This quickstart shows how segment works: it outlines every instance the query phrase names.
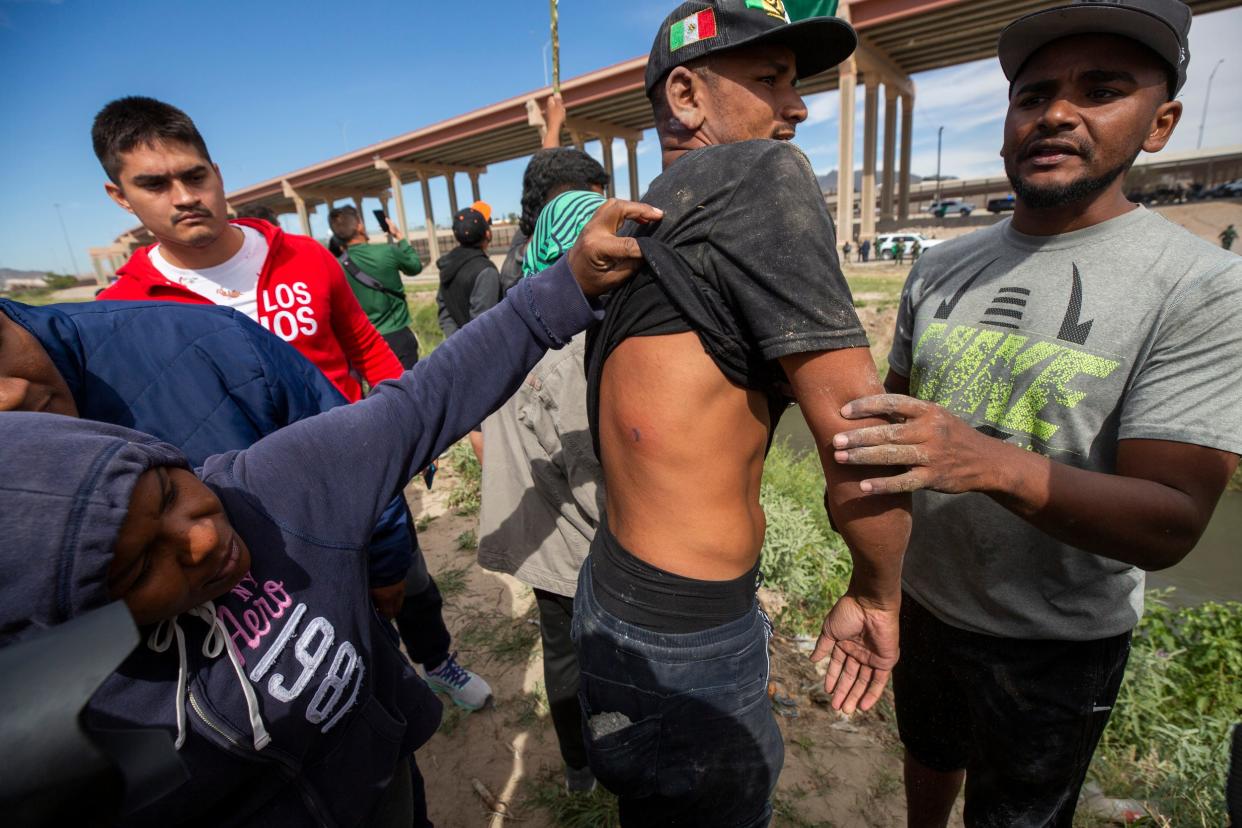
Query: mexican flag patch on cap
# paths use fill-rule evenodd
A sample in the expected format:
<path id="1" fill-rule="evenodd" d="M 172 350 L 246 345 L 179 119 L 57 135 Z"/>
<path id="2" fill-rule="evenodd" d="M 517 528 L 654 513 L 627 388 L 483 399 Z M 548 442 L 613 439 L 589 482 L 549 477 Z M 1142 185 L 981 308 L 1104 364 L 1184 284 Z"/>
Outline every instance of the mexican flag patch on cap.
<path id="1" fill-rule="evenodd" d="M 670 51 L 676 51 L 683 47 L 693 43 L 712 38 L 717 35 L 716 21 L 713 9 L 708 9 L 675 22 L 670 28 Z"/>

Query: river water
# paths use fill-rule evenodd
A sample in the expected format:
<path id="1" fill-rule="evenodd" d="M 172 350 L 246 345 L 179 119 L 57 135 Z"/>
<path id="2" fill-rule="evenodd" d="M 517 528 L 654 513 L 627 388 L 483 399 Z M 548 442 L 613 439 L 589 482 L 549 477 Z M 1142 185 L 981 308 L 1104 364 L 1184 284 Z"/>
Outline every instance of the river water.
<path id="1" fill-rule="evenodd" d="M 1175 605 L 1192 605 L 1207 601 L 1242 600 L 1242 527 L 1242 492 L 1225 492 L 1206 531 L 1198 545 L 1182 563 L 1165 571 L 1148 574 L 1147 583 L 1150 588 L 1176 588 L 1169 601 Z M 806 452 L 814 450 L 813 439 L 799 409 L 795 407 L 786 412 L 777 431 L 777 439 L 786 439 L 795 450 Z"/>

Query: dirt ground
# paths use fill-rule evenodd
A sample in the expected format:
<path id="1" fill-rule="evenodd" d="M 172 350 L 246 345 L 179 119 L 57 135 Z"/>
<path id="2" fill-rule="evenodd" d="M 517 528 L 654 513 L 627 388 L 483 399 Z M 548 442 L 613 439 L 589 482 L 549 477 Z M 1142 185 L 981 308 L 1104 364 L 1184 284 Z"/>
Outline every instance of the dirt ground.
<path id="1" fill-rule="evenodd" d="M 567 798 L 562 792 L 561 763 L 546 704 L 536 618 L 531 591 L 515 579 L 479 568 L 473 546 L 478 519 L 452 514 L 445 504 L 454 479 L 451 468 L 443 468 L 432 492 L 412 485 L 406 494 L 420 522 L 420 537 L 430 568 L 445 594 L 445 616 L 462 663 L 487 678 L 495 691 L 495 704 L 469 715 L 449 705 L 439 732 L 416 755 L 426 782 L 432 820 L 441 828 L 500 826 L 511 821 L 522 828 L 558 826 L 552 809 L 564 809 Z M 811 698 L 823 681 L 799 643 L 778 632 L 773 641 L 772 677 L 784 702 L 774 704 L 786 743 L 786 760 L 775 800 L 775 828 L 805 828 L 809 826 L 896 826 L 904 824 L 900 753 L 888 700 L 871 713 L 846 720 Z M 503 820 L 494 816 L 476 791 L 476 780 L 519 819 Z M 580 815 L 574 825 L 604 825 L 603 819 Z"/>

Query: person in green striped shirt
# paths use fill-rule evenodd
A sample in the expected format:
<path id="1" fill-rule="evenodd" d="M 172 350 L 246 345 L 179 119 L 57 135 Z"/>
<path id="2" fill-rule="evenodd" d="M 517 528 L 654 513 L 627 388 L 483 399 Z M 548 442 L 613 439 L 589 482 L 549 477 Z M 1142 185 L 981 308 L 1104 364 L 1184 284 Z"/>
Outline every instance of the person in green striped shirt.
<path id="1" fill-rule="evenodd" d="M 423 268 L 420 258 L 407 241 L 393 232 L 391 220 L 385 230 L 388 234 L 388 243 L 370 243 L 362 218 L 353 205 L 334 209 L 329 214 L 329 225 L 333 234 L 331 251 L 340 258 L 346 253 L 354 268 L 342 261 L 348 282 L 368 318 L 393 350 L 403 367 L 408 370 L 417 362 L 419 353 L 417 338 L 410 329 L 411 319 L 405 297 L 401 275 L 416 276 Z"/>

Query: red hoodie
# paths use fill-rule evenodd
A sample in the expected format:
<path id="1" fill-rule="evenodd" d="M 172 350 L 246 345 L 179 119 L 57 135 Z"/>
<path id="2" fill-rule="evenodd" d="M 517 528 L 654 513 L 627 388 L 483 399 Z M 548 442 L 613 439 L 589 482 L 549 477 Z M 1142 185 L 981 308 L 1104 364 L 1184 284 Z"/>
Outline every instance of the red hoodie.
<path id="1" fill-rule="evenodd" d="M 231 223 L 250 227 L 264 234 L 269 250 L 258 280 L 258 322 L 298 349 L 334 383 L 351 403 L 362 396 L 361 384 L 350 373 L 351 366 L 371 385 L 399 376 L 403 369 L 392 350 L 369 321 L 347 283 L 340 265 L 324 247 L 310 237 L 287 234 L 263 220 L 237 219 Z M 164 277 L 150 261 L 149 253 L 153 246 L 137 250 L 117 274 L 119 280 L 99 295 L 99 300 L 154 300 L 213 305 L 212 301 Z"/>

